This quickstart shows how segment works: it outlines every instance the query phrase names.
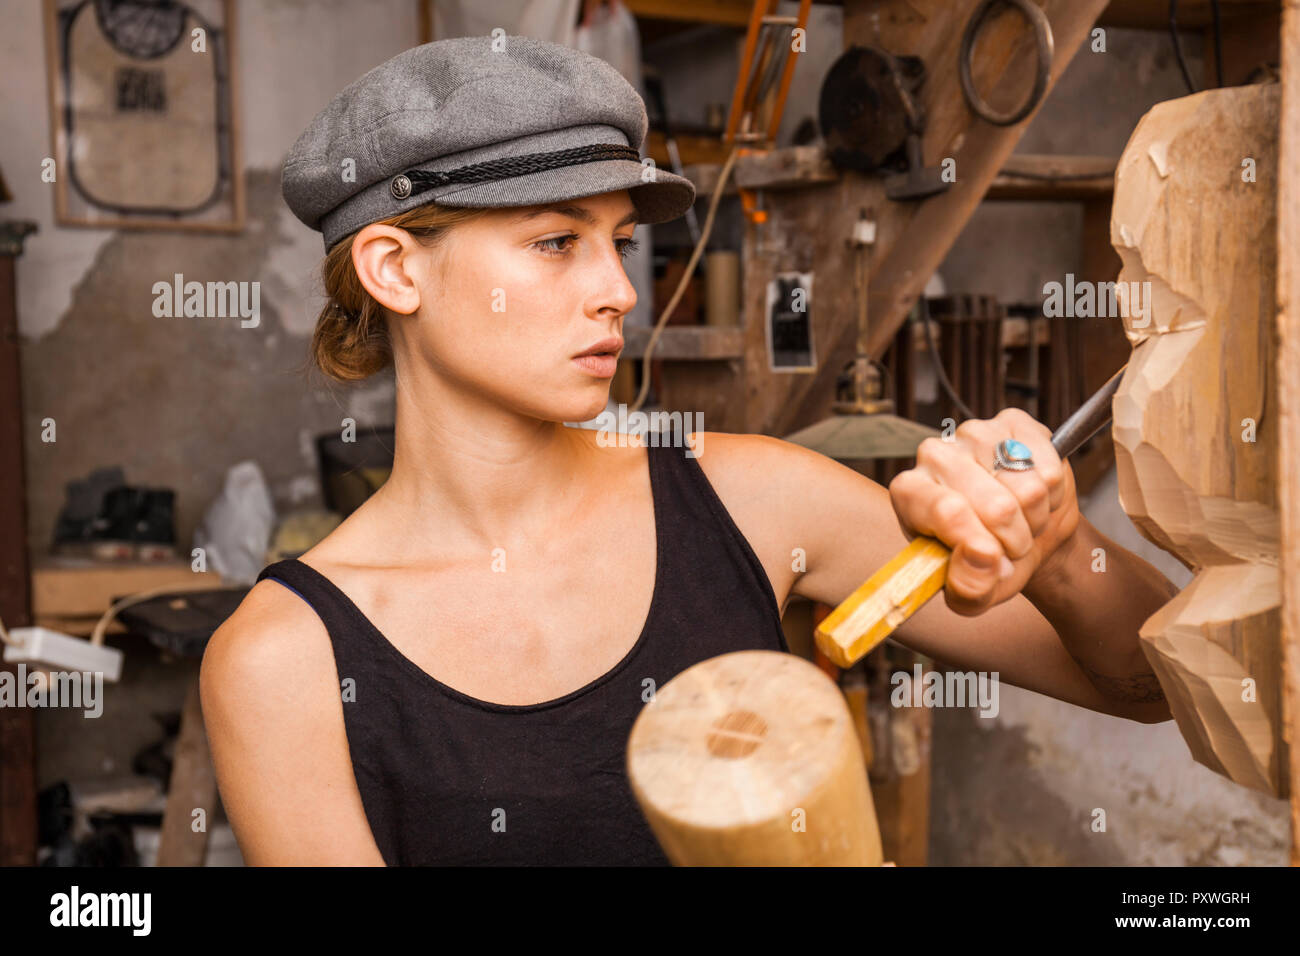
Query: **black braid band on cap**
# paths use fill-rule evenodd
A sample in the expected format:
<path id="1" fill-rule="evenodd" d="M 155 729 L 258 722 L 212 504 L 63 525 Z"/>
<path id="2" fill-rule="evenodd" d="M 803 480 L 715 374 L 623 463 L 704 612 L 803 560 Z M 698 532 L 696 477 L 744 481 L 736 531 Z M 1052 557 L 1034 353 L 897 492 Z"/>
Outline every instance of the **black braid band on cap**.
<path id="1" fill-rule="evenodd" d="M 607 160 L 622 159 L 641 162 L 639 151 L 629 146 L 606 144 L 596 144 L 548 152 L 535 153 L 483 162 L 445 171 L 428 171 L 412 170 L 394 177 L 392 190 L 395 198 L 406 198 L 446 184 L 487 182 L 567 166 Z M 403 188 L 402 177 L 409 182 L 409 191 Z"/>

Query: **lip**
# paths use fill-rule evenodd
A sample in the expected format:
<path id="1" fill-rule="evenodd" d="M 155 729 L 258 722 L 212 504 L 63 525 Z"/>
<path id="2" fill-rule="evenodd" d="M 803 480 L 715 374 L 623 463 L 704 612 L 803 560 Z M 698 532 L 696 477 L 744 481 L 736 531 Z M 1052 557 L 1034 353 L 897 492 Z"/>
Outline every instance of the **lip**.
<path id="1" fill-rule="evenodd" d="M 573 362 L 586 372 L 598 378 L 608 379 L 613 377 L 617 370 L 617 356 L 613 354 L 585 354 L 572 358 Z"/>
<path id="2" fill-rule="evenodd" d="M 587 349 L 573 357 L 572 361 L 588 373 L 599 378 L 612 378 L 616 373 L 618 356 L 624 344 L 622 337 L 608 337 L 595 343 Z"/>
<path id="3" fill-rule="evenodd" d="M 601 353 L 611 353 L 616 359 L 624 345 L 624 339 L 620 337 L 610 337 L 601 340 L 574 356 L 574 359 Z"/>

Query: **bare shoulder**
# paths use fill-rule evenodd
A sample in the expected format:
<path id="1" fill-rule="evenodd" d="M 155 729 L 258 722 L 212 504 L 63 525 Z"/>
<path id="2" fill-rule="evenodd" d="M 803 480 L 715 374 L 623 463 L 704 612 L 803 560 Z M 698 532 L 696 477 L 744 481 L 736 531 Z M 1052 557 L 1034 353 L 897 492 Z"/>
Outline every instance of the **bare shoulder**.
<path id="1" fill-rule="evenodd" d="M 844 536 L 852 534 L 860 540 L 881 539 L 873 532 L 892 523 L 897 528 L 888 491 L 877 483 L 842 464 L 802 446 L 772 436 L 716 432 L 695 432 L 699 463 L 714 490 L 767 569 L 780 607 L 796 587 L 802 577 L 844 549 Z"/>
<path id="2" fill-rule="evenodd" d="M 256 583 L 239 607 L 215 632 L 206 648 L 199 675 L 202 709 L 221 798 L 247 864 L 331 865 L 348 864 L 383 865 L 366 820 L 354 777 L 344 725 L 340 689 L 328 633 L 318 616 L 301 598 L 273 580 Z"/>
<path id="3" fill-rule="evenodd" d="M 311 739 L 319 739 L 320 727 L 337 720 L 341 704 L 332 647 L 324 623 L 303 599 L 276 581 L 264 580 L 254 585 L 234 613 L 216 630 L 205 649 L 200 672 L 201 703 L 210 736 L 241 737 L 255 725 L 283 728 L 287 736 L 310 730 Z"/>
<path id="4" fill-rule="evenodd" d="M 233 761 L 235 753 L 244 754 L 253 734 L 261 733 L 258 748 L 274 745 L 275 739 L 294 740 L 298 748 L 320 737 L 320 728 L 335 719 L 340 705 L 331 645 L 323 622 L 303 599 L 276 581 L 266 580 L 256 583 L 236 610 L 214 633 L 206 647 L 200 670 L 200 693 L 205 722 L 217 760 Z"/>
<path id="5" fill-rule="evenodd" d="M 201 675 L 203 689 L 233 694 L 241 687 L 258 689 L 268 673 L 291 673 L 297 680 L 290 682 L 300 686 L 313 676 L 320 676 L 326 665 L 332 665 L 332 656 L 324 624 L 309 605 L 286 587 L 272 580 L 264 580 L 254 585 L 233 614 L 223 622 L 208 642 L 202 662 Z M 239 687 L 217 688 L 227 680 L 237 681 Z"/>

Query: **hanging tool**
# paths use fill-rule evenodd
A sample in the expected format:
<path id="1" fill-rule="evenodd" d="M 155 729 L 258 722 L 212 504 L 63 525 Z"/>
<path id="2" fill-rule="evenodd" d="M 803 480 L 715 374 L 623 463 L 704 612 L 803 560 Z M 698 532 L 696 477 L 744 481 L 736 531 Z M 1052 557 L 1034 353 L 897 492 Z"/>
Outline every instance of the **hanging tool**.
<path id="1" fill-rule="evenodd" d="M 646 90 L 658 112 L 659 124 L 662 128 L 672 171 L 679 176 L 685 176 L 683 165 L 680 158 L 677 141 L 670 124 L 666 97 L 661 79 L 657 73 L 648 68 L 644 72 L 643 80 Z M 700 237 L 700 227 L 693 205 L 684 213 L 693 244 L 698 244 Z"/>
<path id="2" fill-rule="evenodd" d="M 723 141 L 736 149 L 738 157 L 774 148 L 788 92 L 798 57 L 791 56 L 795 30 L 805 30 L 812 0 L 801 0 L 797 16 L 777 16 L 778 0 L 755 0 L 752 11 Z M 754 191 L 737 185 L 745 218 L 753 225 L 766 222 L 766 214 L 757 202 Z M 762 117 L 769 116 L 765 124 Z"/>
<path id="3" fill-rule="evenodd" d="M 819 122 L 827 147 L 828 157 L 834 166 L 866 173 L 886 173 L 885 194 L 892 200 L 919 200 L 947 190 L 951 184 L 944 180 L 938 167 L 924 167 L 922 143 L 926 122 L 925 113 L 916 95 L 925 78 L 925 64 L 915 56 L 895 56 L 878 47 L 854 45 L 841 55 L 828 71 L 819 95 Z"/>
<path id="4" fill-rule="evenodd" d="M 839 667 L 847 668 L 867 654 L 944 587 L 951 550 L 941 542 L 926 535 L 918 535 L 892 559 L 840 604 L 815 629 L 815 641 L 818 648 Z M 1059 427 L 1052 436 L 1052 446 L 1063 460 L 1076 451 L 1112 418 L 1112 400 L 1123 376 L 1125 365 Z"/>
<path id="5" fill-rule="evenodd" d="M 1054 52 L 1054 39 L 1049 20 L 1044 12 L 1029 0 L 985 0 L 971 16 L 964 31 L 958 65 L 960 83 L 971 110 L 991 124 L 1002 126 L 1015 125 L 1027 117 L 1039 104 L 1047 89 Z M 1034 27 L 1036 44 L 1036 68 L 1034 85 L 1028 99 L 1016 110 L 1004 112 L 996 110 L 985 102 L 975 87 L 971 63 L 976 36 L 988 14 L 998 3 L 1014 7 Z"/>
<path id="6" fill-rule="evenodd" d="M 812 0 L 801 0 L 798 14 L 794 17 L 775 15 L 779 0 L 755 0 L 752 11 L 724 138 L 726 144 L 751 143 L 763 149 L 771 149 L 774 145 L 789 88 L 797 60 L 790 56 L 794 30 L 805 30 Z M 764 126 L 759 114 L 770 108 L 770 118 Z M 769 95 L 780 73 L 780 82 L 774 100 Z"/>

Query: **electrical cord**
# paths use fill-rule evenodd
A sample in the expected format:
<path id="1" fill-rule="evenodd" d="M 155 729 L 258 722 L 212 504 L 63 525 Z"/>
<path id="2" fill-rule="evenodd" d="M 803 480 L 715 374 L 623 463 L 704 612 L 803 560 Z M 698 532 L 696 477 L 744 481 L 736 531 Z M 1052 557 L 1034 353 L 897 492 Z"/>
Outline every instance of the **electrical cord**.
<path id="1" fill-rule="evenodd" d="M 1210 0 L 1212 16 L 1216 82 L 1216 86 L 1221 89 L 1224 85 L 1222 43 L 1222 29 L 1220 0 Z M 1185 60 L 1177 30 L 1176 14 L 1177 10 L 1177 0 L 1170 0 L 1169 17 L 1169 30 L 1176 58 L 1190 95 L 1198 92 L 1191 78 L 1189 69 Z"/>
<path id="2" fill-rule="evenodd" d="M 171 594 L 179 595 L 192 593 L 194 588 L 182 588 L 175 585 L 164 585 L 126 596 L 111 604 L 95 624 L 88 639 L 89 643 L 96 646 L 103 646 L 107 629 L 114 619 L 118 612 L 128 607 L 156 597 Z M 24 646 L 21 641 L 15 640 L 6 628 L 2 619 L 0 619 L 0 643 L 18 647 Z"/>
<path id="3" fill-rule="evenodd" d="M 1211 0 L 1211 6 L 1214 36 L 1215 65 L 1216 69 L 1216 84 L 1220 88 L 1224 87 L 1223 70 L 1222 41 L 1222 33 L 1221 14 L 1219 0 Z"/>
<path id="4" fill-rule="evenodd" d="M 1187 60 L 1183 58 L 1183 45 L 1178 38 L 1178 0 L 1169 0 L 1169 38 L 1174 44 L 1174 55 L 1178 60 L 1178 68 L 1183 74 L 1183 82 L 1187 84 L 1188 95 L 1200 91 L 1192 81 L 1192 73 L 1187 68 Z M 1220 89 L 1223 85 L 1223 19 L 1219 10 L 1219 0 L 1210 0 L 1210 10 L 1214 23 L 1214 82 Z"/>
<path id="5" fill-rule="evenodd" d="M 972 111 L 991 124 L 1002 126 L 1011 126 L 1023 120 L 1038 106 L 1046 92 L 1054 53 L 1054 41 L 1050 23 L 1045 13 L 1028 0 L 985 0 L 971 15 L 964 32 L 959 59 L 959 77 L 965 97 Z M 1000 2 L 1016 8 L 1034 28 L 1037 47 L 1037 66 L 1033 90 L 1023 106 L 1011 112 L 996 111 L 984 101 L 976 89 L 972 73 L 971 60 L 976 37 L 989 12 Z"/>
<path id="6" fill-rule="evenodd" d="M 922 293 L 918 298 L 918 309 L 912 313 L 916 321 L 921 321 L 928 349 L 939 383 L 949 398 L 966 419 L 973 419 L 977 417 L 969 407 L 958 397 L 945 372 L 932 337 L 930 326 L 930 316 L 927 297 Z"/>
<path id="7" fill-rule="evenodd" d="M 1177 0 L 1170 0 L 1169 9 L 1168 26 L 1175 55 L 1190 95 L 1198 92 L 1191 77 L 1183 52 L 1177 30 L 1176 16 L 1177 10 Z"/>

